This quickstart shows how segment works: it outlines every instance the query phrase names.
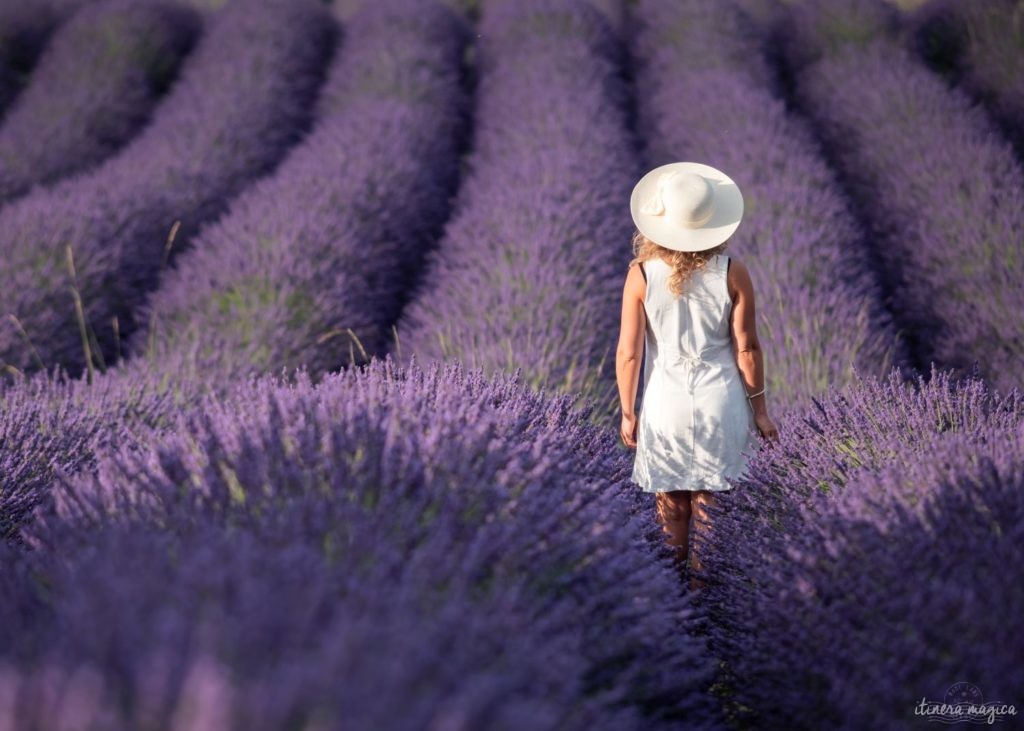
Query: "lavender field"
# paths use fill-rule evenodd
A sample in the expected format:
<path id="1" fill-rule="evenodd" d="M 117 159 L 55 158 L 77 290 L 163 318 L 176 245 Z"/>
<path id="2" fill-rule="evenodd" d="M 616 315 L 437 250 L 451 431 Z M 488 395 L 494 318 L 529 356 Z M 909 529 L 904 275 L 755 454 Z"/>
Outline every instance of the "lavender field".
<path id="1" fill-rule="evenodd" d="M 1024 242 L 1024 1 L 1006 0 L 356 0 L 0 0 L 0 731 L 429 730 L 915 729 L 968 720 L 1024 725 Z M 715 503 L 697 590 L 675 566 L 650 497 L 630 480 L 633 453 L 619 441 L 615 349 L 632 232 L 628 195 L 643 171 L 679 159 L 724 169 L 743 190 L 745 214 L 727 252 L 747 264 L 756 290 L 769 408 L 781 437 L 760 441 L 748 475 Z"/>

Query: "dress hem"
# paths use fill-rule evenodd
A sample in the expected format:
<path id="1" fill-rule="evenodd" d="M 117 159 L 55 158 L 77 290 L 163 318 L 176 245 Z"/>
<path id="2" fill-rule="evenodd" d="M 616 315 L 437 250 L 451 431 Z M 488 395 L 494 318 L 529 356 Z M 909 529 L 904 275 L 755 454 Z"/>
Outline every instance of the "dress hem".
<path id="1" fill-rule="evenodd" d="M 631 481 L 640 488 L 641 492 L 652 493 L 676 491 L 687 491 L 694 492 L 699 491 L 726 492 L 735 488 L 731 485 L 724 487 L 684 487 L 656 488 L 650 487 L 633 478 Z"/>
<path id="2" fill-rule="evenodd" d="M 728 488 L 693 488 L 685 487 L 679 488 L 653 489 L 645 488 L 641 486 L 640 488 L 642 492 L 649 493 L 659 493 L 677 491 L 681 491 L 696 492 L 700 491 L 715 492 L 727 492 L 733 489 L 732 487 Z"/>

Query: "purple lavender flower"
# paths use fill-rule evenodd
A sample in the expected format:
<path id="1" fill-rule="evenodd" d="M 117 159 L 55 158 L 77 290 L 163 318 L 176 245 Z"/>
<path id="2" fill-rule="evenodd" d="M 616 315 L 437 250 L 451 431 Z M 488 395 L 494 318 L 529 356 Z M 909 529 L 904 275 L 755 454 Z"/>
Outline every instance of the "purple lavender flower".
<path id="1" fill-rule="evenodd" d="M 173 81 L 181 60 L 191 48 L 200 30 L 199 14 L 182 4 L 131 0 L 107 0 L 81 9 L 54 34 L 34 69 L 27 89 L 17 99 L 0 128 L 0 202 L 26 192 L 34 184 L 48 183 L 63 176 L 92 166 L 111 155 L 149 120 L 152 109 Z"/>
<path id="2" fill-rule="evenodd" d="M 634 7 L 631 20 L 638 86 L 646 91 L 639 97 L 640 128 L 650 168 L 678 159 L 702 159 L 728 172 L 744 190 L 745 219 L 729 246 L 742 261 L 750 251 L 749 266 L 758 289 L 759 328 L 770 363 L 767 373 L 769 389 L 782 408 L 797 408 L 828 388 L 850 382 L 855 371 L 883 375 L 896 363 L 907 366 L 907 356 L 886 308 L 865 246 L 864 235 L 805 123 L 787 112 L 753 26 L 732 7 L 682 0 L 644 0 Z"/>
<path id="3" fill-rule="evenodd" d="M 622 50 L 601 14 L 583 3 L 533 1 L 488 3 L 483 9 L 477 53 L 479 76 L 473 148 L 451 220 L 437 249 L 428 253 L 423 277 L 397 327 L 396 356 L 418 355 L 421 361 L 456 358 L 489 371 L 523 368 L 532 386 L 583 393 L 605 408 L 613 404 L 614 380 L 609 377 L 621 303 L 621 286 L 630 254 L 631 224 L 625 204 L 640 167 L 628 126 L 626 89 L 622 81 Z"/>
<path id="4" fill-rule="evenodd" d="M 188 677 L 204 691 L 200 705 L 226 728 L 338 727 L 422 729 L 447 719 L 464 727 L 565 729 L 722 728 L 704 691 L 712 666 L 693 630 L 698 618 L 676 585 L 668 554 L 645 539 L 655 527 L 650 513 L 636 513 L 628 462 L 607 430 L 593 426 L 567 395 L 548 397 L 527 387 L 518 374 L 490 379 L 457 363 L 400 369 L 390 358 L 325 376 L 315 387 L 302 373 L 293 386 L 266 377 L 253 380 L 230 397 L 212 397 L 142 448 L 105 450 L 95 470 L 60 480 L 55 503 L 24 531 L 31 550 L 2 549 L 6 570 L 0 577 L 0 653 L 10 664 L 0 674 L 0 704 L 26 726 L 81 708 L 115 729 L 169 723 L 192 711 L 176 678 Z M 74 694 L 46 704 L 36 702 L 58 677 L 70 680 L 77 669 L 95 682 L 94 706 Z"/>
<path id="5" fill-rule="evenodd" d="M 196 245 L 180 259 L 142 311 L 141 320 L 155 326 L 138 332 L 130 350 L 157 363 L 171 350 L 193 357 L 198 366 L 237 374 L 271 372 L 300 365 L 316 375 L 382 352 L 426 251 L 432 247 L 445 220 L 458 175 L 459 151 L 468 109 L 459 69 L 469 36 L 465 22 L 444 5 L 400 0 L 369 5 L 352 19 L 320 99 L 314 129 L 271 175 L 250 188 L 232 204 L 228 214 L 198 235 Z"/>
<path id="6" fill-rule="evenodd" d="M 175 85 L 155 111 L 151 123 L 122 150 L 96 168 L 20 199 L 0 210 L 0 357 L 2 363 L 23 370 L 60 365 L 76 373 L 98 361 L 101 366 L 115 360 L 121 338 L 128 337 L 137 325 L 135 316 L 146 292 L 154 288 L 167 253 L 165 246 L 175 222 L 181 222 L 171 254 L 186 246 L 201 223 L 222 214 L 228 200 L 261 175 L 267 173 L 305 132 L 336 33 L 334 21 L 322 4 L 308 0 L 234 0 L 216 13 L 194 52 L 190 54 Z"/>

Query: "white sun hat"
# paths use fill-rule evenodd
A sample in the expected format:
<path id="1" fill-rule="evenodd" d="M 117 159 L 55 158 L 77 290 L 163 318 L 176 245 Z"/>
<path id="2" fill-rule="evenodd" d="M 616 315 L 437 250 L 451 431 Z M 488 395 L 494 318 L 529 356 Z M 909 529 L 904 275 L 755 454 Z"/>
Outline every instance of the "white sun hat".
<path id="1" fill-rule="evenodd" d="M 737 185 L 729 176 L 712 166 L 694 162 L 674 162 L 651 169 L 635 184 L 630 200 L 631 214 L 637 229 L 648 238 L 666 248 L 682 251 L 699 251 L 709 249 L 726 241 L 738 227 L 743 215 L 743 197 Z"/>

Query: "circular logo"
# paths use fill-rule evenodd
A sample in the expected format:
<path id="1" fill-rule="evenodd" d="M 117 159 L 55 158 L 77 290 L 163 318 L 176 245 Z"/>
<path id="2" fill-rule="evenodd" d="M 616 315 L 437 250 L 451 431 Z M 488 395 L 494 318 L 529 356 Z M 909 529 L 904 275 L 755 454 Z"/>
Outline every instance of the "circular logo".
<path id="1" fill-rule="evenodd" d="M 944 703 L 949 705 L 968 704 L 980 705 L 983 701 L 982 694 L 979 688 L 971 683 L 962 681 L 952 684 L 946 691 L 944 697 Z"/>

